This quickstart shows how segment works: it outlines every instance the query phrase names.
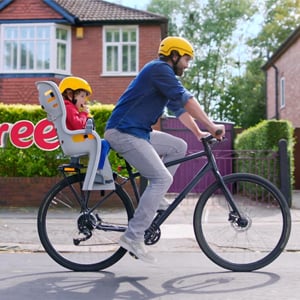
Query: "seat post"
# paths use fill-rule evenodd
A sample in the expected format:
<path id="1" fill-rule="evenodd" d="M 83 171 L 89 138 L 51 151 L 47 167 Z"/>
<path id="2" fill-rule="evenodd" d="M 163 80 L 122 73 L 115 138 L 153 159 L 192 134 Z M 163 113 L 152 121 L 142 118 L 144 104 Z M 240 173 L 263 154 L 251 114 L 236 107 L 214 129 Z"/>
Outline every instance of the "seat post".
<path id="1" fill-rule="evenodd" d="M 75 165 L 79 165 L 80 159 L 79 157 L 73 157 L 72 155 L 70 162 L 70 163 Z"/>

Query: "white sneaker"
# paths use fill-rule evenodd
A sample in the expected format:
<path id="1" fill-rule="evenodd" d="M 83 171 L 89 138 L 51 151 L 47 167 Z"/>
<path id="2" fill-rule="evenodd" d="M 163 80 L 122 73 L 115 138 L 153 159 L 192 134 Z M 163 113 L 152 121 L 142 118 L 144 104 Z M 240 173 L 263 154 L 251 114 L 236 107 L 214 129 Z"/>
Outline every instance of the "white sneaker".
<path id="1" fill-rule="evenodd" d="M 134 240 L 127 237 L 123 234 L 120 238 L 119 243 L 120 246 L 125 249 L 129 252 L 131 253 L 139 259 L 140 259 L 145 262 L 150 263 L 155 263 L 156 261 L 156 259 L 151 255 L 146 250 L 143 242 L 138 242 Z"/>
<path id="2" fill-rule="evenodd" d="M 163 198 L 160 203 L 159 206 L 158 210 L 165 210 L 169 207 L 171 203 L 165 198 Z"/>

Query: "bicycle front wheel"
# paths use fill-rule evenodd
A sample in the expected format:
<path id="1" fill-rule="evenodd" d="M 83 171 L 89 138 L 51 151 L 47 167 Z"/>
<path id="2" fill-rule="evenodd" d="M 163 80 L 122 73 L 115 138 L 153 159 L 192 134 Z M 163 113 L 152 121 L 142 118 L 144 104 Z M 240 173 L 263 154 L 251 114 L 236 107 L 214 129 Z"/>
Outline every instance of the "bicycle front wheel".
<path id="1" fill-rule="evenodd" d="M 64 179 L 54 186 L 46 196 L 39 209 L 38 214 L 38 233 L 42 244 L 47 253 L 59 264 L 66 268 L 77 271 L 97 271 L 108 267 L 112 265 L 122 258 L 126 251 L 118 245 L 119 237 L 126 229 L 128 224 L 128 220 L 133 216 L 134 210 L 133 204 L 125 191 L 116 183 L 116 190 L 82 191 L 82 187 L 84 178 L 84 174 L 73 175 Z"/>
<path id="2" fill-rule="evenodd" d="M 197 241 L 200 247 L 209 259 L 221 267 L 234 271 L 250 271 L 259 269 L 269 264 L 277 258 L 283 250 L 289 238 L 291 227 L 291 220 L 289 208 L 283 195 L 272 183 L 261 177 L 253 174 L 238 173 L 224 176 L 224 181 L 231 195 L 238 212 L 229 203 L 222 190 L 217 182 L 211 185 L 200 197 L 195 209 L 194 216 L 194 230 Z"/>

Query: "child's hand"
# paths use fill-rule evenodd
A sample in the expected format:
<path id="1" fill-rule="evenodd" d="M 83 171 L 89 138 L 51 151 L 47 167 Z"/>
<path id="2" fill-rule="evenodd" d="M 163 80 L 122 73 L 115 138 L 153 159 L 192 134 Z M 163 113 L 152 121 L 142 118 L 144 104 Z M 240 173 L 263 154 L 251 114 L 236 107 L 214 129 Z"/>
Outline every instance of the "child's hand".
<path id="1" fill-rule="evenodd" d="M 81 107 L 80 111 L 83 112 L 85 112 L 89 114 L 90 112 L 89 107 L 86 105 L 82 104 Z"/>

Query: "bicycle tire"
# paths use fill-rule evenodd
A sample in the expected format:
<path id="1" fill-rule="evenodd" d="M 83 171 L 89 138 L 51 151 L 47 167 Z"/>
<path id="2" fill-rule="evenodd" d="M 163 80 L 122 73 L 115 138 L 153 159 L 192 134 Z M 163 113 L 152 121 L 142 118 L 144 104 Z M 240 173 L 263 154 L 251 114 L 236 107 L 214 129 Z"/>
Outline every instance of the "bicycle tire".
<path id="1" fill-rule="evenodd" d="M 85 193 L 81 188 L 84 180 L 84 174 L 75 174 L 60 181 L 51 189 L 45 197 L 39 209 L 37 223 L 39 238 L 45 250 L 52 259 L 65 268 L 76 271 L 98 271 L 109 267 L 121 259 L 127 251 L 118 245 L 119 238 L 122 233 L 127 227 L 129 219 L 133 217 L 134 208 L 131 200 L 128 195 L 117 182 L 116 189 L 111 191 L 89 191 L 89 201 L 86 203 L 82 200 Z M 83 240 L 90 235 L 92 235 L 87 240 Z M 118 230 L 110 230 L 115 227 Z M 74 189 L 75 193 L 71 191 Z"/>
<path id="2" fill-rule="evenodd" d="M 200 247 L 207 257 L 215 263 L 223 268 L 234 271 L 244 272 L 256 270 L 264 267 L 272 262 L 280 255 L 287 243 L 289 238 L 291 227 L 291 218 L 289 208 L 284 197 L 277 187 L 267 180 L 255 174 L 239 173 L 224 176 L 224 181 L 233 196 L 234 202 L 247 222 L 239 224 L 232 211 L 223 193 L 220 188 L 220 183 L 216 182 L 209 186 L 200 197 L 195 208 L 193 222 L 195 237 Z"/>

